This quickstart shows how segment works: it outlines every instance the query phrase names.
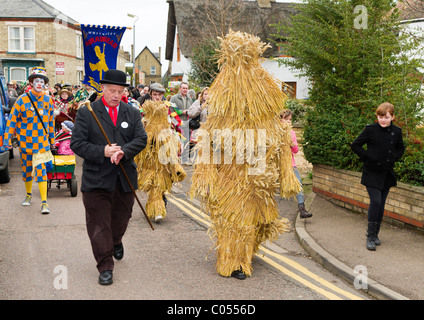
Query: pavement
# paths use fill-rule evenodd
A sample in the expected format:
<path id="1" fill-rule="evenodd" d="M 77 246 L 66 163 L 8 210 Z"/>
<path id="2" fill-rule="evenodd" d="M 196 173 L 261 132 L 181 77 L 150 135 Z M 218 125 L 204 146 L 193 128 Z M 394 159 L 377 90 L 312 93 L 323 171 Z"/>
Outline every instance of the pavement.
<path id="1" fill-rule="evenodd" d="M 381 226 L 379 237 L 382 243 L 375 251 L 366 250 L 366 240 L 367 218 L 366 214 L 358 213 L 341 207 L 333 203 L 329 197 L 312 192 L 312 182 L 310 174 L 313 166 L 305 158 L 301 149 L 295 156 L 295 161 L 301 175 L 305 194 L 305 207 L 314 215 L 308 219 L 300 219 L 297 214 L 294 224 L 295 232 L 301 245 L 313 259 L 348 282 L 376 299 L 387 300 L 424 300 L 424 274 L 422 270 L 424 266 L 424 231 L 401 223 L 395 225 L 384 220 Z M 282 206 L 279 213 L 284 216 L 286 207 Z M 293 199 L 284 201 L 297 201 Z"/>
<path id="2" fill-rule="evenodd" d="M 375 251 L 366 250 L 366 237 L 367 219 L 366 215 L 351 211 L 333 204 L 330 199 L 311 191 L 310 182 L 304 181 L 305 203 L 307 210 L 314 215 L 308 219 L 300 219 L 297 213 L 297 203 L 295 199 L 277 199 L 281 215 L 289 218 L 293 223 L 294 231 L 300 244 L 309 255 L 318 263 L 358 289 L 379 300 L 424 300 L 424 274 L 423 270 L 424 262 L 424 231 L 403 225 L 393 225 L 387 221 L 383 221 L 379 237 L 382 243 Z M 75 245 L 74 241 L 62 246 L 60 257 L 68 253 L 63 249 Z M 283 235 L 275 245 L 287 244 L 287 238 Z M 10 217 L 1 223 L 11 223 L 17 216 L 9 213 Z M 186 192 L 191 180 L 187 178 L 182 191 Z M 307 178 L 309 167 L 302 168 L 303 176 Z M 77 223 L 74 228 L 85 230 L 82 226 Z M 81 238 L 84 243 L 80 246 L 85 248 L 86 236 Z M 22 232 L 22 237 L 28 237 L 30 233 Z M 37 256 L 32 249 L 31 253 L 33 260 Z M 33 223 L 27 221 L 25 225 L 29 228 L 28 222 L 33 229 Z M 63 221 L 58 224 L 62 227 Z M 10 190 L 10 196 L 14 194 Z M 6 191 L 5 196 L 9 196 Z"/>
<path id="3" fill-rule="evenodd" d="M 380 300 L 424 300 L 424 274 L 422 270 L 424 263 L 424 232 L 407 226 L 395 225 L 383 220 L 379 236 L 382 243 L 375 251 L 366 250 L 366 240 L 367 218 L 365 214 L 356 213 L 333 204 L 329 198 L 310 192 L 307 196 L 305 203 L 307 210 L 313 214 L 312 218 L 302 219 L 297 216 L 295 224 L 295 232 L 303 248 L 310 254 L 313 259 L 355 286 L 356 289 L 364 291 L 373 297 Z"/>
<path id="4" fill-rule="evenodd" d="M 313 192 L 311 179 L 312 165 L 305 158 L 301 150 L 295 155 L 295 161 L 301 175 L 304 189 L 306 209 L 314 215 L 310 218 L 301 220 L 297 212 L 297 200 L 292 198 L 287 200 L 277 197 L 277 203 L 281 216 L 288 218 L 293 224 L 298 241 L 305 251 L 318 263 L 358 289 L 379 300 L 424 300 L 424 231 L 401 223 L 395 225 L 383 219 L 379 235 L 382 244 L 374 251 L 366 250 L 366 243 L 367 216 L 341 207 L 331 202 L 330 198 Z M 281 247 L 285 245 L 286 238 L 280 237 L 274 244 Z M 192 170 L 187 170 L 190 177 Z"/>
<path id="5" fill-rule="evenodd" d="M 367 216 L 341 207 L 333 203 L 330 198 L 312 192 L 312 181 L 308 176 L 312 166 L 304 162 L 300 162 L 300 158 L 295 162 L 302 164 L 300 169 L 304 188 L 306 209 L 314 215 L 310 218 L 301 220 L 297 212 L 297 202 L 295 198 L 288 199 L 276 198 L 280 215 L 290 220 L 299 243 L 312 259 L 359 290 L 378 300 L 424 300 L 424 274 L 422 270 L 424 266 L 424 231 L 404 225 L 396 225 L 383 220 L 379 236 L 382 243 L 374 252 L 366 249 Z M 276 240 L 273 244 L 282 248 L 287 245 L 287 238 L 283 236 Z M 192 168 L 185 167 L 188 174 L 186 185 L 181 192 L 187 193 L 191 176 Z"/>

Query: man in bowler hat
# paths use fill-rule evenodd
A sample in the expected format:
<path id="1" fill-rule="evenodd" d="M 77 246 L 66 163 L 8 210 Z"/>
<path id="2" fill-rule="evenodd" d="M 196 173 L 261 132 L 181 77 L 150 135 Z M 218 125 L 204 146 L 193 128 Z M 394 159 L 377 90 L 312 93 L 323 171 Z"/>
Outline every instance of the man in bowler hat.
<path id="1" fill-rule="evenodd" d="M 121 163 L 134 189 L 137 190 L 137 173 L 134 157 L 145 148 L 147 141 L 147 135 L 142 124 L 140 112 L 121 100 L 124 88 L 130 86 L 126 82 L 126 74 L 119 70 L 110 70 L 106 72 L 100 81 L 103 93 L 102 98 L 90 104 L 111 143 L 109 146 L 94 117 L 86 106 L 81 107 L 78 111 L 71 141 L 71 148 L 76 154 L 84 159 L 81 188 L 82 196 L 86 214 L 86 226 L 99 273 L 99 281 L 100 285 L 108 285 L 113 283 L 114 258 L 121 261 L 124 254 L 122 239 L 130 220 L 135 199 L 132 190 L 118 164 Z"/>

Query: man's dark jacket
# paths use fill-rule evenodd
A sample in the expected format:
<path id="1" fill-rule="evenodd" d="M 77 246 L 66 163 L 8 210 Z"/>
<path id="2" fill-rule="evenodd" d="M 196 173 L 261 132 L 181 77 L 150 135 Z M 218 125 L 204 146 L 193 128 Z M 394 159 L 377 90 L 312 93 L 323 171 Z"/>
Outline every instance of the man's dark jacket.
<path id="1" fill-rule="evenodd" d="M 87 106 L 83 106 L 78 110 L 72 135 L 71 142 L 71 148 L 76 154 L 84 159 L 81 188 L 82 192 L 98 189 L 109 191 L 109 192 L 114 190 L 119 179 L 124 191 L 131 192 L 131 189 L 119 165 L 110 163 L 110 158 L 104 156 L 104 151 L 107 141 L 90 111 Z M 147 141 L 147 135 L 142 124 L 140 112 L 135 108 L 121 101 L 120 103 L 116 127 L 113 123 L 101 99 L 91 104 L 92 108 L 97 116 L 110 142 L 122 147 L 125 156 L 120 160 L 133 186 L 134 190 L 138 189 L 137 182 L 137 168 L 133 158 L 145 148 Z"/>
<path id="2" fill-rule="evenodd" d="M 398 127 L 392 124 L 388 127 L 384 128 L 377 123 L 366 125 L 364 129 L 351 145 L 352 150 L 358 155 L 363 162 L 363 168 L 361 182 L 364 186 L 377 188 L 381 190 L 384 188 L 388 188 L 396 185 L 396 177 L 393 168 L 394 163 L 401 158 L 405 150 L 402 137 L 402 130 Z M 367 149 L 362 148 L 367 144 Z"/>

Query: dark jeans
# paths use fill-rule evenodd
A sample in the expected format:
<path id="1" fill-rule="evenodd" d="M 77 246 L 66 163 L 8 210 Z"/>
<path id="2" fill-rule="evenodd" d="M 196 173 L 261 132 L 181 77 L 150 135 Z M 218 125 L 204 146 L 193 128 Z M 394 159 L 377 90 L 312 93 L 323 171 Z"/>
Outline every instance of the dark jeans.
<path id="1" fill-rule="evenodd" d="M 384 214 L 384 210 L 386 199 L 388 195 L 390 188 L 385 189 L 381 190 L 376 188 L 368 187 L 366 187 L 367 190 L 369 195 L 370 201 L 370 203 L 368 211 L 368 221 L 371 222 L 381 222 Z"/>
<path id="2" fill-rule="evenodd" d="M 113 246 L 121 243 L 124 234 L 127 228 L 130 219 L 132 215 L 132 211 L 134 203 L 134 196 L 132 192 L 123 192 L 119 186 L 113 192 L 109 192 L 102 190 L 96 190 L 89 192 L 83 192 L 82 197 L 86 212 L 86 223 L 88 235 L 91 243 L 93 253 L 97 264 L 97 268 L 100 272 L 114 269 L 113 252 Z"/>

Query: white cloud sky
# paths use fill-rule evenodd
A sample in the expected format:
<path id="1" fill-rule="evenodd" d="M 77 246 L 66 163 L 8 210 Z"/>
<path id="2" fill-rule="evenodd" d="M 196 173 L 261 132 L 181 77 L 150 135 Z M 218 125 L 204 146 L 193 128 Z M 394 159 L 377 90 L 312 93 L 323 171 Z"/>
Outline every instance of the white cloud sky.
<path id="1" fill-rule="evenodd" d="M 44 1 L 63 13 L 81 24 L 120 26 L 132 27 L 135 20 L 126 14 L 130 13 L 138 16 L 138 20 L 135 24 L 135 48 L 136 56 L 146 46 L 153 52 L 158 52 L 161 46 L 161 60 L 164 72 L 168 68 L 168 63 L 164 58 L 165 54 L 166 36 L 168 13 L 168 3 L 164 0 L 64 0 L 44 0 Z M 133 39 L 133 30 L 126 30 L 120 44 L 125 50 L 130 52 Z M 290 1 L 278 0 L 276 2 L 299 2 L 299 0 Z"/>
<path id="2" fill-rule="evenodd" d="M 73 0 L 69 1 L 61 0 L 44 0 L 44 1 L 63 13 L 82 24 L 118 26 L 132 27 L 135 19 L 126 15 L 130 13 L 138 16 L 138 20 L 135 24 L 135 32 L 136 38 L 135 42 L 136 56 L 146 45 L 153 52 L 158 52 L 160 46 L 162 53 L 162 64 L 167 69 L 167 63 L 164 63 L 164 55 L 166 39 L 166 33 L 168 13 L 168 3 L 164 0 L 78 0 Z M 131 47 L 133 40 L 133 30 L 126 30 L 120 44 L 127 51 L 131 51 Z"/>

